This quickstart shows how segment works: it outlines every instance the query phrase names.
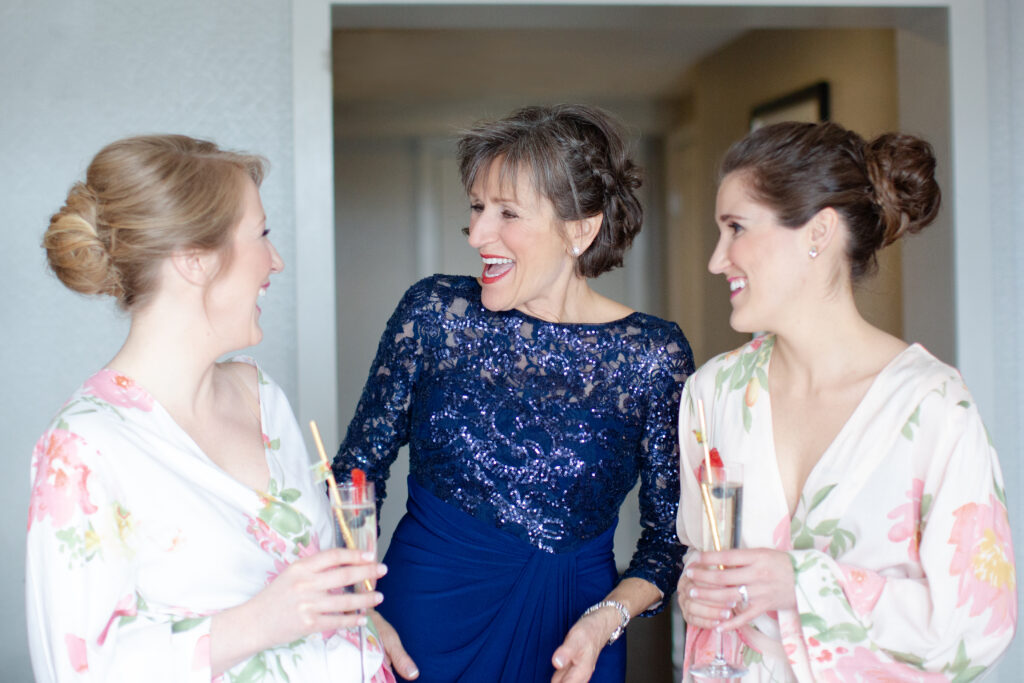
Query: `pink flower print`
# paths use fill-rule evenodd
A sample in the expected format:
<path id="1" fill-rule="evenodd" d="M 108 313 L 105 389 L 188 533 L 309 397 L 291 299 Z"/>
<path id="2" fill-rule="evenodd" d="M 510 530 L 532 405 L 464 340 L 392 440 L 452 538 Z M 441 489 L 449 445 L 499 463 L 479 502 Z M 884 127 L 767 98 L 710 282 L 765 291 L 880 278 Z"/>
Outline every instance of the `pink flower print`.
<path id="1" fill-rule="evenodd" d="M 198 639 L 195 645 L 193 654 L 192 667 L 192 671 L 202 671 L 210 668 L 211 664 L 210 653 L 210 638 L 209 634 L 205 634 Z"/>
<path id="2" fill-rule="evenodd" d="M 749 345 L 750 351 L 757 351 L 761 346 L 763 344 L 764 338 L 763 336 L 759 336 L 753 340 Z"/>
<path id="3" fill-rule="evenodd" d="M 911 489 L 906 493 L 911 502 L 902 504 L 888 513 L 887 518 L 898 520 L 888 533 L 888 538 L 895 543 L 899 543 L 909 540 L 908 549 L 908 558 L 915 563 L 919 563 L 920 525 L 920 518 L 921 504 L 924 482 L 920 479 L 913 479 Z"/>
<path id="4" fill-rule="evenodd" d="M 792 522 L 788 515 L 784 515 L 780 520 L 773 533 L 773 542 L 777 550 L 784 551 L 792 549 L 791 528 Z"/>
<path id="5" fill-rule="evenodd" d="M 247 530 L 257 541 L 262 549 L 266 552 L 280 555 L 284 553 L 286 548 L 286 543 L 268 524 L 261 519 L 249 517 L 249 523 Z"/>
<path id="6" fill-rule="evenodd" d="M 296 543 L 295 553 L 299 559 L 310 557 L 320 552 L 320 546 L 318 536 L 315 532 L 311 532 L 310 541 L 308 545 L 304 545 L 300 543 Z"/>
<path id="7" fill-rule="evenodd" d="M 841 565 L 843 576 L 842 587 L 847 598 L 854 611 L 861 615 L 866 615 L 870 614 L 878 600 L 885 585 L 885 579 L 876 573 L 871 571 Z"/>
<path id="8" fill-rule="evenodd" d="M 990 494 L 990 505 L 967 504 L 954 511 L 955 520 L 949 541 L 956 546 L 950 568 L 950 575 L 960 575 L 957 608 L 971 602 L 969 614 L 972 618 L 991 608 L 991 615 L 983 635 L 999 633 L 1007 629 L 1013 629 L 1016 621 L 1017 609 L 1013 552 L 1006 509 Z"/>
<path id="9" fill-rule="evenodd" d="M 80 437 L 65 430 L 55 429 L 44 434 L 36 444 L 33 455 L 35 474 L 31 496 L 28 525 L 30 531 L 34 521 L 50 516 L 55 527 L 62 527 L 68 523 L 77 508 L 87 515 L 96 512 L 97 508 L 90 500 L 88 490 L 88 479 L 91 472 L 78 456 L 78 447 L 85 444 Z"/>
<path id="10" fill-rule="evenodd" d="M 284 570 L 288 568 L 289 563 L 279 559 L 274 559 L 274 571 L 268 571 L 267 574 L 266 584 L 268 585 L 274 581 Z"/>
<path id="11" fill-rule="evenodd" d="M 397 680 L 392 672 L 390 667 L 387 662 L 383 662 L 381 667 L 371 680 L 371 683 L 397 683 Z"/>
<path id="12" fill-rule="evenodd" d="M 137 607 L 136 596 L 133 594 L 127 594 L 119 600 L 105 627 L 98 638 L 96 643 L 102 646 L 107 638 L 109 630 L 115 620 L 124 617 L 133 617 L 137 615 Z"/>
<path id="13" fill-rule="evenodd" d="M 104 369 L 92 376 L 84 385 L 86 390 L 98 398 L 114 406 L 129 408 L 135 408 L 147 412 L 151 411 L 153 407 L 153 398 L 130 378 L 109 369 Z"/>
<path id="14" fill-rule="evenodd" d="M 886 661 L 879 658 L 877 654 L 862 646 L 857 646 L 849 656 L 837 657 L 834 663 L 834 674 L 827 676 L 826 680 L 838 683 L 906 683 L 910 682 L 919 683 L 948 682 L 948 677 L 942 674 L 924 672 L 897 661 Z"/>
<path id="15" fill-rule="evenodd" d="M 73 670 L 77 673 L 83 673 L 88 671 L 87 649 L 84 639 L 69 633 L 65 635 L 65 644 L 67 651 L 69 661 Z"/>

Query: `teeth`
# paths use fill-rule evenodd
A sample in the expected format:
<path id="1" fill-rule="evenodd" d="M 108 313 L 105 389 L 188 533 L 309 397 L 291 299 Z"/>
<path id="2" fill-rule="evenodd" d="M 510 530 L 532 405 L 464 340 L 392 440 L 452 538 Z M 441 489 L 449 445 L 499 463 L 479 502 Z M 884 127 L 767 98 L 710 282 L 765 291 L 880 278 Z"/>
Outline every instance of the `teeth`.
<path id="1" fill-rule="evenodd" d="M 730 291 L 733 292 L 741 289 L 745 287 L 747 283 L 746 278 L 736 278 L 729 281 Z"/>
<path id="2" fill-rule="evenodd" d="M 484 264 L 489 265 L 505 264 L 514 263 L 514 259 L 508 258 L 493 258 L 484 257 L 482 260 Z"/>

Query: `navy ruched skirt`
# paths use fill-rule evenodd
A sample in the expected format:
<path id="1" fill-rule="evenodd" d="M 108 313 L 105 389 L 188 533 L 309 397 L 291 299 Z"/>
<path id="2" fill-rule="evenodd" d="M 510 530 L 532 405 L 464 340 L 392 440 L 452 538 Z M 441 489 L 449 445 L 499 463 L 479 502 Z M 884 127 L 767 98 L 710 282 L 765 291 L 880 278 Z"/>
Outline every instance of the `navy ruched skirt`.
<path id="1" fill-rule="evenodd" d="M 607 596 L 617 580 L 613 554 L 614 526 L 571 553 L 549 554 L 446 503 L 409 478 L 407 512 L 399 523 L 384 560 L 390 571 L 377 585 L 385 598 L 378 611 L 393 625 L 420 670 L 419 683 L 464 682 L 471 683 L 548 683 L 554 673 L 551 657 L 583 610 Z M 602 650 L 591 682 L 622 683 L 625 677 L 626 650 L 624 637 Z"/>

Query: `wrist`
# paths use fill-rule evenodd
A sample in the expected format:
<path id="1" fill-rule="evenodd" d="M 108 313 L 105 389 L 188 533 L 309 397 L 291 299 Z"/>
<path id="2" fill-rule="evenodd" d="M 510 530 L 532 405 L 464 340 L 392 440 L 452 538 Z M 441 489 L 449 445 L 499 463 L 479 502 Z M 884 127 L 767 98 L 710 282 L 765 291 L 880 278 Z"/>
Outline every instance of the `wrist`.
<path id="1" fill-rule="evenodd" d="M 627 608 L 620 602 L 612 600 L 604 600 L 588 608 L 583 614 L 584 618 L 589 616 L 602 619 L 602 624 L 607 628 L 604 632 L 608 635 L 606 643 L 612 645 L 623 633 L 630 620 L 631 616 Z"/>

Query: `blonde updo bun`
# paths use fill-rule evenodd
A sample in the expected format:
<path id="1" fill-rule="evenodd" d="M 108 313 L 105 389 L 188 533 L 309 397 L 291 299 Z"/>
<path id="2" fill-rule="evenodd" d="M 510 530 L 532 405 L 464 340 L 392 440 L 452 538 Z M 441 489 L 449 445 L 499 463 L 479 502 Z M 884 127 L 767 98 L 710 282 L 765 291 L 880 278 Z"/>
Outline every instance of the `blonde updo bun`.
<path id="1" fill-rule="evenodd" d="M 43 238 L 43 245 L 47 252 L 49 266 L 66 287 L 77 292 L 88 295 L 99 294 L 120 297 L 122 291 L 119 275 L 113 265 L 107 247 L 101 240 L 95 225 L 97 212 L 95 198 L 83 183 L 76 183 L 70 191 L 64 207 L 51 217 L 50 225 Z"/>
<path id="2" fill-rule="evenodd" d="M 62 209 L 53 215 L 42 242 L 51 269 L 67 287 L 79 293 L 114 296 L 120 307 L 127 310 L 144 305 L 156 290 L 160 262 L 178 251 L 193 249 L 222 252 L 222 268 L 230 258 L 230 237 L 241 216 L 244 184 L 248 178 L 259 186 L 264 174 L 265 161 L 261 157 L 223 150 L 211 142 L 178 135 L 152 135 L 122 139 L 103 148 L 89 165 L 85 182 L 73 185 Z"/>

